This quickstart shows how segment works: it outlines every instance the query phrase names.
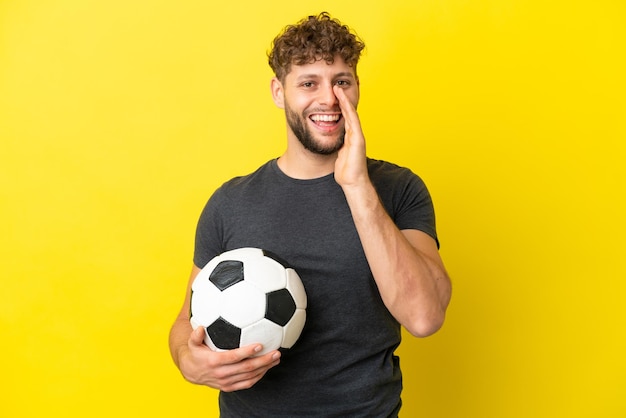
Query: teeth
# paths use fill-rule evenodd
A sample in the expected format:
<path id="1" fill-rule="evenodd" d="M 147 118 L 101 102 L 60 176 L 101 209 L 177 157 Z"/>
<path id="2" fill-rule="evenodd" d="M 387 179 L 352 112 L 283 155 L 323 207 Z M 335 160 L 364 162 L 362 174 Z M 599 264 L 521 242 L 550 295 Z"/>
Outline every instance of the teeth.
<path id="1" fill-rule="evenodd" d="M 341 115 L 337 114 L 332 115 L 324 114 L 316 114 L 311 116 L 311 120 L 315 121 L 316 122 L 320 121 L 325 122 L 329 122 L 338 121 Z"/>

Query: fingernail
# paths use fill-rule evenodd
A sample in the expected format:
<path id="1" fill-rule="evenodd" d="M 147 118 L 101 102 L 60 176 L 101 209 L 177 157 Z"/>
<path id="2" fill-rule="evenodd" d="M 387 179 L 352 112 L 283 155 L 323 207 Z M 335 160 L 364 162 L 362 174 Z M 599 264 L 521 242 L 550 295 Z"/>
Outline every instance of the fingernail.
<path id="1" fill-rule="evenodd" d="M 254 351 L 257 352 L 261 351 L 262 350 L 262 346 L 261 345 L 257 345 L 256 347 L 255 345 Z"/>
<path id="2" fill-rule="evenodd" d="M 277 352 L 273 354 L 272 358 L 273 360 L 277 360 L 279 359 L 281 355 L 280 356 L 280 352 Z"/>

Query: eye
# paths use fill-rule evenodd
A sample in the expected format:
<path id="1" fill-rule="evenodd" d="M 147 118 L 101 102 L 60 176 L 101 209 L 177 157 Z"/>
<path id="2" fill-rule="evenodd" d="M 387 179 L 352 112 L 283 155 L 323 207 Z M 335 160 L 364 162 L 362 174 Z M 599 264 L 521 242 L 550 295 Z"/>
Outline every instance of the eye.
<path id="1" fill-rule="evenodd" d="M 351 83 L 347 80 L 337 80 L 336 85 L 340 86 L 341 87 L 349 87 Z"/>
<path id="2" fill-rule="evenodd" d="M 310 88 L 314 86 L 314 83 L 310 81 L 305 82 L 301 83 L 301 86 L 305 88 Z"/>

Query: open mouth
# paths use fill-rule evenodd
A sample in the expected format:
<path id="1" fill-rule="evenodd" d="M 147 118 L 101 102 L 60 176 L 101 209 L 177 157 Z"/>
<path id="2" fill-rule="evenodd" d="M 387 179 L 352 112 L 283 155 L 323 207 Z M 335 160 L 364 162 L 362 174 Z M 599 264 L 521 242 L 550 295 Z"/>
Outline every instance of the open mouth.
<path id="1" fill-rule="evenodd" d="M 312 122 L 321 127 L 331 127 L 336 125 L 340 121 L 342 117 L 341 113 L 334 114 L 314 114 L 309 117 Z"/>

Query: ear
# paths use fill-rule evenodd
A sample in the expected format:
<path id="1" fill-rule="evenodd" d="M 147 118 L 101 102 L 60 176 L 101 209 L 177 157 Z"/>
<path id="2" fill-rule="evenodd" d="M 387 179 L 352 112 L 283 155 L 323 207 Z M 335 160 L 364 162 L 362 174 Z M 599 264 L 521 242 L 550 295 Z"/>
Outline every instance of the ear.
<path id="1" fill-rule="evenodd" d="M 273 77 L 271 81 L 271 91 L 273 100 L 276 106 L 284 110 L 284 89 L 282 84 L 277 77 Z"/>

